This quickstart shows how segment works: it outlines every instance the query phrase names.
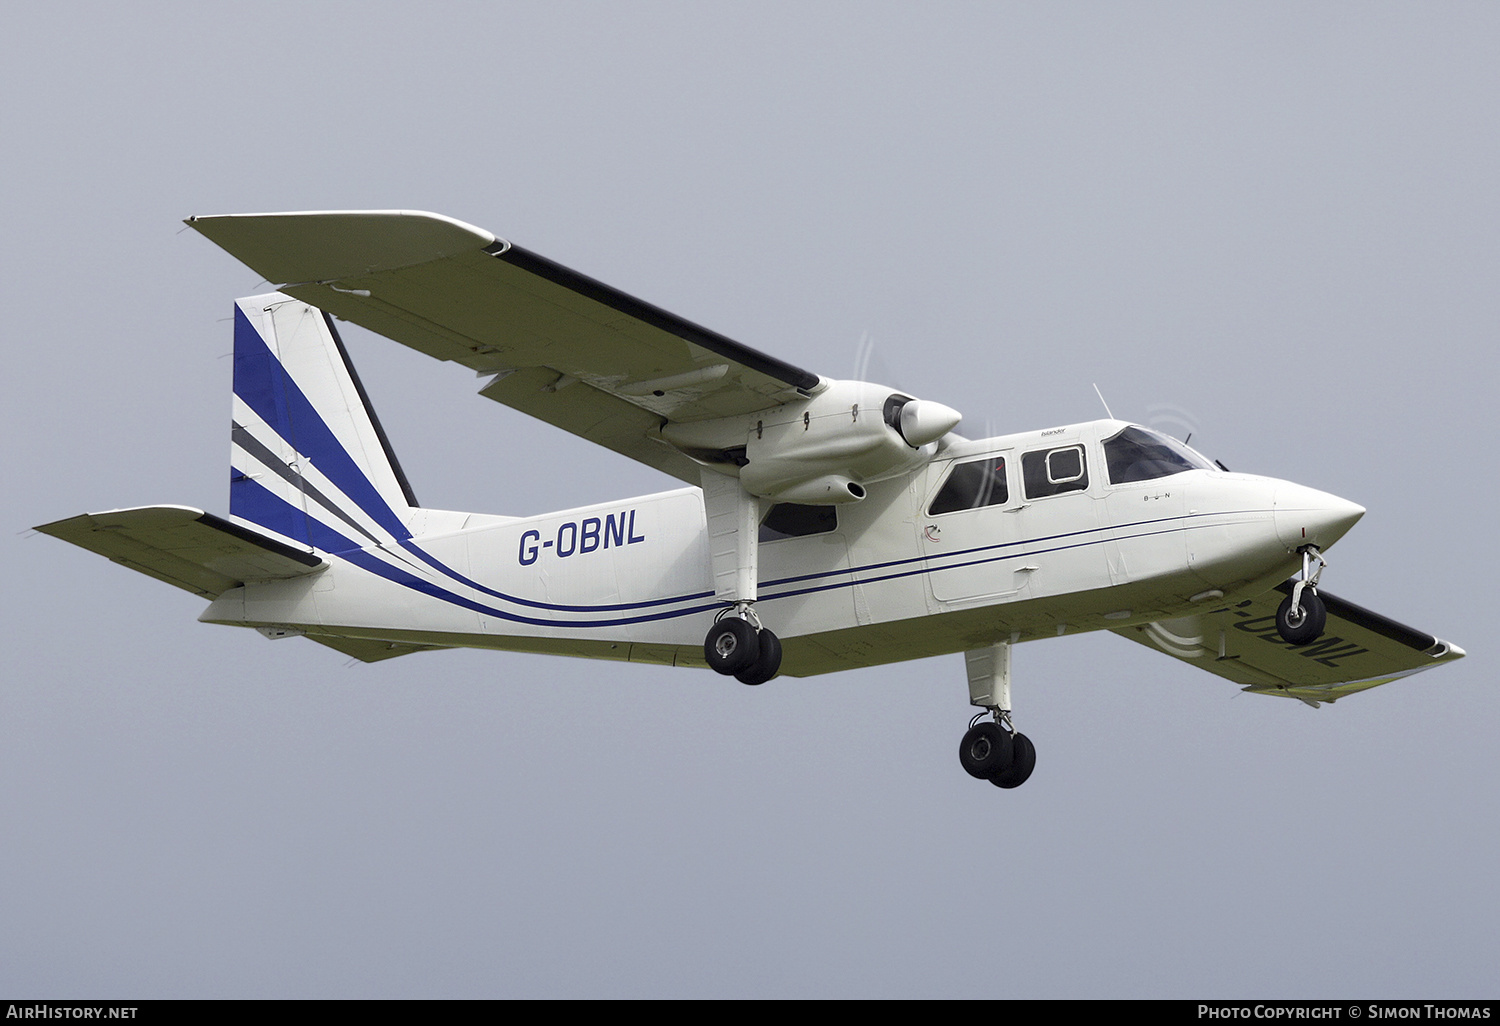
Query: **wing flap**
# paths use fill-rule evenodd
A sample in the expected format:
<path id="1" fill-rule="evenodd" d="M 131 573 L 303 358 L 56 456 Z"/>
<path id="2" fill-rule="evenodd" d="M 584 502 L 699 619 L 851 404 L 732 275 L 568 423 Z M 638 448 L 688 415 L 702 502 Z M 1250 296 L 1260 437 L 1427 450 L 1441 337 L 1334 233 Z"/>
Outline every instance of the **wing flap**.
<path id="1" fill-rule="evenodd" d="M 696 484 L 698 470 L 692 462 L 645 439 L 645 432 L 668 421 L 685 422 L 752 413 L 800 398 L 821 387 L 818 376 L 757 351 L 470 226 L 438 215 L 393 211 L 216 216 L 189 219 L 188 223 L 292 296 L 432 356 L 500 377 L 482 391 L 486 396 Z"/>
<path id="2" fill-rule="evenodd" d="M 550 423 L 567 422 L 572 433 L 686 481 L 698 482 L 698 466 L 676 450 L 649 437 L 647 433 L 660 425 L 662 418 L 646 410 L 578 382 L 557 389 L 557 375 L 542 368 L 531 368 L 497 377 L 482 389 L 480 394 Z"/>
<path id="3" fill-rule="evenodd" d="M 194 508 L 179 506 L 153 506 L 86 514 L 39 526 L 36 530 L 97 553 L 147 575 L 210 600 L 245 582 L 288 579 L 318 572 L 328 565 L 321 558 Z"/>
<path id="4" fill-rule="evenodd" d="M 1323 635 L 1309 645 L 1293 646 L 1282 641 L 1275 628 L 1275 614 L 1284 596 L 1291 594 L 1292 582 L 1285 582 L 1264 595 L 1212 609 L 1193 616 L 1117 629 L 1113 632 L 1239 684 L 1245 691 L 1296 698 L 1314 705 L 1384 684 L 1463 656 L 1463 649 L 1319 589 L 1329 615 Z"/>

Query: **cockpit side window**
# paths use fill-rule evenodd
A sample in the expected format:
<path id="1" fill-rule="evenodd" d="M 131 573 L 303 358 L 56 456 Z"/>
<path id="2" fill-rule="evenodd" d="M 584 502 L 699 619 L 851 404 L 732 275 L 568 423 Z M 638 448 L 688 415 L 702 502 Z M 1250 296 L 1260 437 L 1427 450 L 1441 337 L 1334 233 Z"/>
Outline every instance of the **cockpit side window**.
<path id="1" fill-rule="evenodd" d="M 1022 455 L 1022 473 L 1027 499 L 1034 499 L 1074 491 L 1087 490 L 1088 480 L 1085 452 L 1080 444 L 1048 450 L 1038 450 Z"/>
<path id="2" fill-rule="evenodd" d="M 1103 443 L 1109 479 L 1113 485 L 1156 479 L 1195 469 L 1211 469 L 1212 465 L 1192 450 L 1170 438 L 1148 429 L 1130 426 Z"/>
<path id="3" fill-rule="evenodd" d="M 1008 501 L 1005 458 L 997 456 L 956 465 L 929 507 L 928 514 L 935 515 L 1002 504 Z"/>

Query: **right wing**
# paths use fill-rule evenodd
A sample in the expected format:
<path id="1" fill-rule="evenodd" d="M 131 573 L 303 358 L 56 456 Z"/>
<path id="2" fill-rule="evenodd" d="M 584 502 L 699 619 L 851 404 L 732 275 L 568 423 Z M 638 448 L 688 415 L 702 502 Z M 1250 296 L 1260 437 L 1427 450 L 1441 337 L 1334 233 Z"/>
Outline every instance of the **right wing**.
<path id="1" fill-rule="evenodd" d="M 1244 691 L 1296 698 L 1314 706 L 1399 679 L 1465 655 L 1463 649 L 1318 589 L 1327 610 L 1327 622 L 1323 635 L 1309 644 L 1294 647 L 1281 640 L 1274 623 L 1283 596 L 1292 593 L 1292 582 L 1285 582 L 1262 596 L 1207 610 L 1203 614 L 1113 630 L 1118 634 L 1242 685 Z"/>
<path id="2" fill-rule="evenodd" d="M 700 483 L 698 466 L 680 452 L 647 436 L 669 422 L 684 423 L 767 410 L 821 390 L 820 378 L 630 296 L 462 222 L 425 212 L 354 211 L 232 215 L 188 218 L 187 223 L 277 285 L 280 291 L 435 357 L 458 362 L 492 378 L 481 394 L 694 484 Z"/>

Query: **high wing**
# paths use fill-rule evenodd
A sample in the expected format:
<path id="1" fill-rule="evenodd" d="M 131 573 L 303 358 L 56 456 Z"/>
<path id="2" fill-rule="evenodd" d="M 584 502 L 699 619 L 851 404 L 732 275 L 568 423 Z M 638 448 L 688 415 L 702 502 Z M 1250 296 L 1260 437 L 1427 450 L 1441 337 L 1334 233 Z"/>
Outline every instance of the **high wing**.
<path id="1" fill-rule="evenodd" d="M 649 438 L 647 433 L 670 422 L 684 423 L 766 410 L 819 391 L 820 376 L 766 355 L 582 275 L 463 222 L 424 212 L 355 211 L 226 215 L 188 218 L 187 223 L 293 297 L 440 359 L 455 361 L 491 377 L 481 394 L 697 485 L 699 467 L 676 449 Z"/>
<path id="2" fill-rule="evenodd" d="M 316 573 L 329 565 L 321 558 L 195 508 L 180 506 L 152 506 L 81 515 L 36 527 L 38 531 L 72 543 L 165 582 L 211 600 L 242 583 L 289 579 Z"/>
<path id="3" fill-rule="evenodd" d="M 1314 706 L 1383 684 L 1464 656 L 1458 647 L 1318 589 L 1327 610 L 1327 623 L 1323 636 L 1303 646 L 1290 646 L 1278 636 L 1274 619 L 1283 596 L 1292 593 L 1292 582 L 1285 582 L 1264 595 L 1206 611 L 1200 615 L 1117 629 L 1113 632 L 1242 685 L 1245 691 L 1297 698 Z"/>

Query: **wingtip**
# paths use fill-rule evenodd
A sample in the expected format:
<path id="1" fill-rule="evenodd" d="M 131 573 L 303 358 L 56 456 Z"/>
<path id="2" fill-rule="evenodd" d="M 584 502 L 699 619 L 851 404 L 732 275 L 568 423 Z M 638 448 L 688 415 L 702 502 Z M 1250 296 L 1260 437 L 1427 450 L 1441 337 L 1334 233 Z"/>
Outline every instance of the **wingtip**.
<path id="1" fill-rule="evenodd" d="M 419 264 L 494 245 L 494 234 L 456 219 L 424 211 L 392 210 L 349 210 L 193 215 L 184 222 L 271 282 L 316 282 L 333 281 Z"/>
<path id="2" fill-rule="evenodd" d="M 1434 658 L 1451 660 L 1465 657 L 1467 653 L 1461 647 L 1437 638 L 1436 643 L 1430 651 Z"/>

